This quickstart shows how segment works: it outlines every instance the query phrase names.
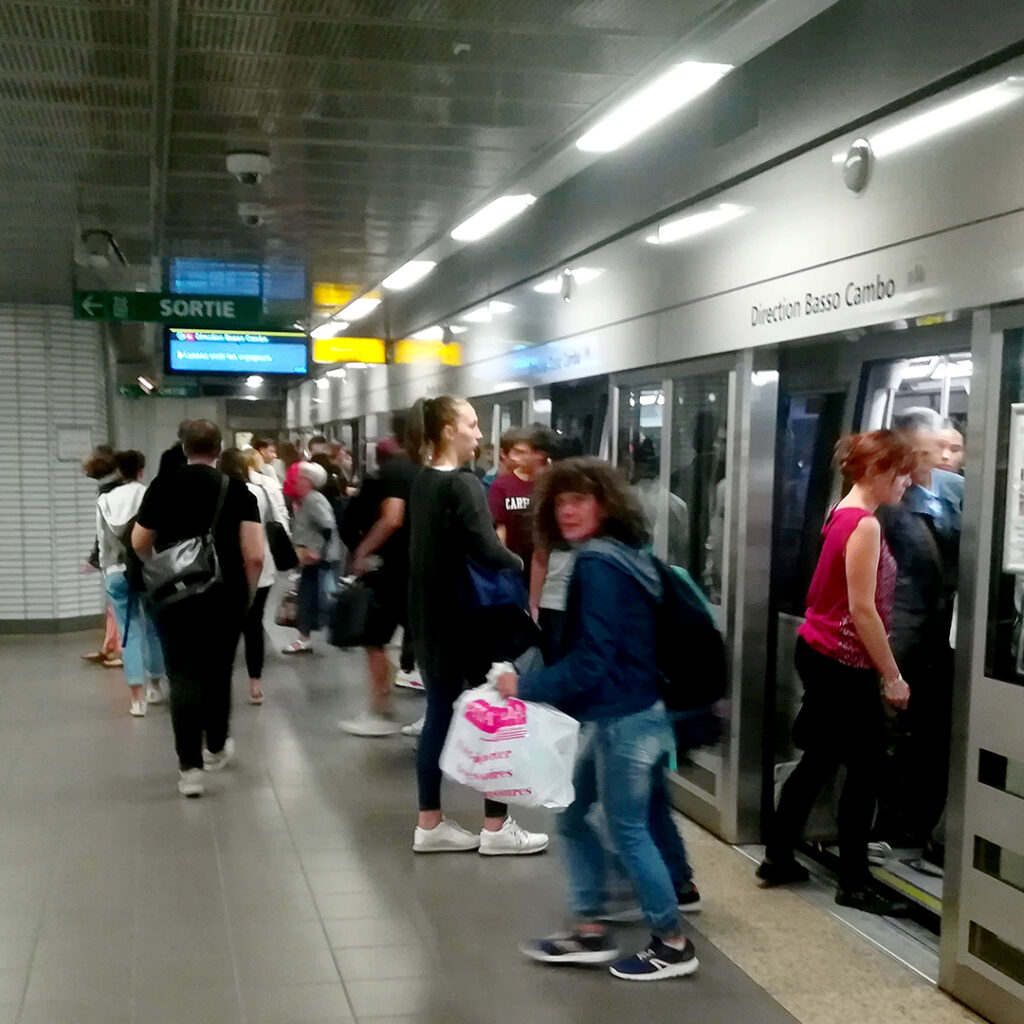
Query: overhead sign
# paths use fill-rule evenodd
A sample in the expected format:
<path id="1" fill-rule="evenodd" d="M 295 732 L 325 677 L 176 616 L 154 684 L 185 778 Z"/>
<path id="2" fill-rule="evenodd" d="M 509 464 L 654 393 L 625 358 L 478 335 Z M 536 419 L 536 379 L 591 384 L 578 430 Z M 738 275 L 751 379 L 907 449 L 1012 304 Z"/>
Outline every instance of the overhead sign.
<path id="1" fill-rule="evenodd" d="M 457 343 L 446 344 L 441 341 L 427 341 L 415 339 L 404 339 L 396 342 L 394 348 L 394 360 L 396 364 L 438 364 L 450 366 L 461 366 L 461 346 Z"/>
<path id="2" fill-rule="evenodd" d="M 385 342 L 378 338 L 340 337 L 313 340 L 313 361 L 317 363 L 357 363 L 382 364 L 386 362 Z"/>
<path id="3" fill-rule="evenodd" d="M 360 292 L 360 288 L 356 285 L 325 282 L 315 282 L 313 286 L 313 305 L 325 307 L 340 307 L 345 305 Z"/>
<path id="4" fill-rule="evenodd" d="M 111 322 L 191 323 L 198 327 L 223 328 L 255 327 L 261 323 L 263 314 L 262 298 L 250 296 L 225 296 L 193 295 L 153 292 L 76 291 L 74 298 L 75 318 L 80 319 Z"/>
<path id="5" fill-rule="evenodd" d="M 301 332 L 247 331 L 212 330 L 192 328 L 170 328 L 167 333 L 167 370 L 175 372 L 245 374 L 305 374 L 308 369 L 308 348 L 305 334 Z"/>
<path id="6" fill-rule="evenodd" d="M 189 381 L 179 383 L 162 385 L 157 392 L 149 393 L 137 384 L 120 385 L 118 389 L 119 396 L 127 398 L 159 397 L 174 398 L 194 398 L 199 397 L 200 391 L 198 383 Z"/>

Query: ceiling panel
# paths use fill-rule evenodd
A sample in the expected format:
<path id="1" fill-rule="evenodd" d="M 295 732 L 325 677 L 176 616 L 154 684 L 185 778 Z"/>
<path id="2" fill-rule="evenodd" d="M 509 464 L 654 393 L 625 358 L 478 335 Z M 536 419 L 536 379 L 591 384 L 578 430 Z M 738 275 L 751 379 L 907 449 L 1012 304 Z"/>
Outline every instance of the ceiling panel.
<path id="1" fill-rule="evenodd" d="M 23 300 L 68 301 L 76 238 L 84 228 L 108 229 L 139 264 L 180 255 L 256 259 L 284 251 L 306 265 L 309 281 L 336 277 L 370 287 L 398 261 L 446 229 L 565 135 L 592 109 L 664 56 L 699 19 L 738 0 L 265 0 L 4 0 L 0 5 L 0 232 L 9 253 L 17 239 L 17 260 L 0 261 L 0 300 L 14 288 Z M 274 171 L 259 187 L 241 186 L 225 171 L 224 158 L 234 148 L 268 152 Z M 241 201 L 262 202 L 267 208 L 266 223 L 256 230 L 241 225 L 236 208 Z"/>

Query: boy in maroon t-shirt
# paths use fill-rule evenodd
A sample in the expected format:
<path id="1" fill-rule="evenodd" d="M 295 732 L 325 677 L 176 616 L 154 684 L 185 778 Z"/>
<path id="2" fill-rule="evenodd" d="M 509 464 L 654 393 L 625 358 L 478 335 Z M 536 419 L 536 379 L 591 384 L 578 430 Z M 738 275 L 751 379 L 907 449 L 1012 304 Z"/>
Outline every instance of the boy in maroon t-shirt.
<path id="1" fill-rule="evenodd" d="M 500 541 L 523 559 L 525 573 L 528 579 L 533 550 L 532 513 L 532 498 L 536 480 L 548 463 L 549 456 L 539 430 L 517 428 L 504 432 L 501 438 L 501 448 L 512 472 L 495 480 L 488 491 L 488 503 Z"/>

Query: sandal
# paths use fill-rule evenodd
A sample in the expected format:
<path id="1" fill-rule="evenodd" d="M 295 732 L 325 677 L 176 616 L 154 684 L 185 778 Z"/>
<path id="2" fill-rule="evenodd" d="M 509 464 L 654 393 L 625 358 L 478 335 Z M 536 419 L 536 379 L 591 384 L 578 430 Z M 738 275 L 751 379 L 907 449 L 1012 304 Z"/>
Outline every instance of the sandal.
<path id="1" fill-rule="evenodd" d="M 251 705 L 262 705 L 264 699 L 264 695 L 261 688 L 252 688 L 251 686 L 250 691 L 249 701 Z"/>

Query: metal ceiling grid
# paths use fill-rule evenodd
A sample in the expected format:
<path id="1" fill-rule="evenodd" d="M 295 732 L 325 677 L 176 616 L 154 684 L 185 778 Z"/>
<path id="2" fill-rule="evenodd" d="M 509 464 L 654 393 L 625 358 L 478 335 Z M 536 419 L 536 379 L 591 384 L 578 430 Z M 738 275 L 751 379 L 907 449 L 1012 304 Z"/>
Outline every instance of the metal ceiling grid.
<path id="1" fill-rule="evenodd" d="M 103 227 L 143 266 L 155 237 L 162 255 L 254 259 L 285 251 L 307 265 L 310 280 L 335 279 L 366 286 L 457 220 L 565 134 L 587 113 L 668 52 L 696 21 L 735 0 L 293 0 L 4 0 L 0 7 L 0 237 L 19 254 L 0 263 L 0 298 L 67 302 L 74 236 L 83 227 Z M 246 148 L 269 152 L 274 172 L 258 187 L 241 186 L 223 168 L 227 151 Z M 247 200 L 266 204 L 266 223 L 256 230 L 240 224 L 236 205 Z M 170 25 L 159 53 L 152 45 Z"/>

